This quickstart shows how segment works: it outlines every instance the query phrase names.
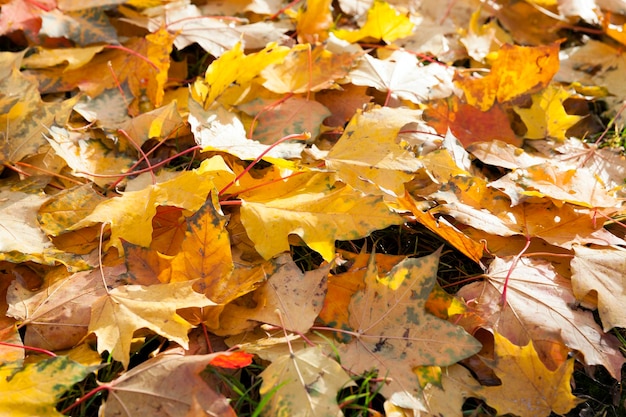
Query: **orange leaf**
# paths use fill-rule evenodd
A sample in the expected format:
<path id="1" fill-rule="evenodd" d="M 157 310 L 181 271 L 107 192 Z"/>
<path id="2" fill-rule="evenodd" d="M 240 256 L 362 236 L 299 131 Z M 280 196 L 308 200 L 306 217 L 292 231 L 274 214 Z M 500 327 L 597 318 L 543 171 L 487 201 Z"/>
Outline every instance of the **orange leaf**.
<path id="1" fill-rule="evenodd" d="M 464 102 L 454 95 L 446 101 L 436 101 L 427 108 L 424 113 L 425 120 L 444 136 L 449 128 L 455 137 L 466 147 L 475 142 L 498 140 L 517 146 L 521 146 L 523 140 L 513 132 L 510 121 L 503 107 L 498 102 L 485 111 Z"/>
<path id="2" fill-rule="evenodd" d="M 232 369 L 239 369 L 247 366 L 252 363 L 252 359 L 254 355 L 241 351 L 234 351 L 236 352 L 222 353 L 219 354 L 209 361 L 209 365 L 223 368 Z"/>
<path id="3" fill-rule="evenodd" d="M 490 109 L 496 101 L 500 103 L 512 100 L 524 94 L 533 93 L 547 86 L 559 68 L 559 43 L 554 43 L 544 46 L 530 47 L 507 45 L 502 46 L 489 74 L 482 78 L 473 78 L 461 75 L 457 81 L 465 93 L 465 98 L 469 104 L 483 111 Z"/>

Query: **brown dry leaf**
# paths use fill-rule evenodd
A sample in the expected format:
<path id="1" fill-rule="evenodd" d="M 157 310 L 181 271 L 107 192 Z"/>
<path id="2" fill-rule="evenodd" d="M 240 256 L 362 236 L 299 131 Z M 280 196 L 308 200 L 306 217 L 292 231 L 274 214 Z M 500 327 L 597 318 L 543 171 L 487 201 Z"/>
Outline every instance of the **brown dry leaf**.
<path id="1" fill-rule="evenodd" d="M 171 417 L 204 416 L 227 417 L 236 417 L 235 413 L 229 405 L 228 399 L 218 393 L 204 382 L 200 374 L 216 356 L 229 354 L 224 352 L 205 355 L 184 356 L 176 351 L 161 354 L 146 361 L 125 373 L 110 383 L 108 398 L 100 410 L 100 415 L 107 417 L 120 416 L 127 417 L 138 416 Z"/>
<path id="2" fill-rule="evenodd" d="M 124 47 L 133 50 L 136 54 L 115 48 L 111 48 L 98 54 L 87 64 L 77 69 L 65 71 L 61 69 L 31 71 L 40 82 L 40 90 L 46 92 L 69 91 L 77 87 L 91 97 L 96 97 L 106 89 L 117 88 L 119 84 L 126 82 L 134 99 L 135 112 L 138 112 L 139 99 L 143 94 L 148 98 L 153 107 L 159 107 L 162 103 L 165 86 L 174 36 L 163 29 L 142 38 L 134 38 L 125 43 Z"/>
<path id="3" fill-rule="evenodd" d="M 105 293 L 102 275 L 106 276 L 106 286 L 114 287 L 118 285 L 116 281 L 125 271 L 125 265 L 104 266 L 102 271 L 95 269 L 91 271 L 80 272 L 67 276 L 66 272 L 59 269 L 48 274 L 42 288 L 37 291 L 31 291 L 17 280 L 13 281 L 7 293 L 7 300 L 9 304 L 8 315 L 19 320 L 21 326 L 26 326 L 26 332 L 24 340 L 27 345 L 44 348 L 51 351 L 71 348 L 80 342 L 88 333 L 91 305 Z"/>
<path id="4" fill-rule="evenodd" d="M 255 322 L 260 322 L 275 325 L 297 333 L 304 333 L 308 332 L 322 308 L 326 294 L 327 284 L 326 277 L 331 265 L 303 273 L 289 256 L 283 256 L 282 264 L 273 275 L 269 277 L 263 285 L 253 293 L 254 303 L 253 307 L 239 305 L 232 303 L 226 306 L 220 318 L 220 328 L 215 330 L 216 334 L 225 335 L 236 334 L 255 326 Z"/>
<path id="5" fill-rule="evenodd" d="M 580 352 L 584 357 L 584 363 L 591 365 L 603 365 L 615 378 L 619 379 L 622 364 L 626 362 L 619 349 L 619 342 L 613 335 L 605 334 L 595 322 L 591 313 L 577 308 L 577 301 L 573 294 L 571 282 L 557 273 L 549 262 L 530 258 L 522 258 L 514 265 L 513 256 L 506 259 L 496 257 L 486 274 L 488 280 L 467 285 L 460 289 L 457 295 L 465 299 L 478 315 L 485 320 L 489 328 L 499 333 L 519 346 L 526 346 L 531 340 L 541 359 L 552 369 L 560 367 L 565 358 L 553 354 L 561 350 L 558 344 L 564 344 L 570 349 Z M 505 306 L 501 305 L 503 286 L 509 272 Z"/>

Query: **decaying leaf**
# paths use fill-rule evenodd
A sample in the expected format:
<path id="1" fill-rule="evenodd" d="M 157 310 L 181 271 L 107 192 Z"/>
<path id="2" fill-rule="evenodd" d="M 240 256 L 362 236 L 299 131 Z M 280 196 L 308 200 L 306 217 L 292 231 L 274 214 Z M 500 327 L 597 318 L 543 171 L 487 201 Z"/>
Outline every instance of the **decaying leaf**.
<path id="1" fill-rule="evenodd" d="M 378 370 L 379 375 L 390 381 L 380 389 L 383 394 L 390 395 L 396 392 L 403 392 L 411 396 L 417 396 L 419 391 L 417 376 L 407 370 L 422 366 L 434 365 L 443 366 L 452 364 L 477 352 L 480 348 L 480 343 L 458 326 L 427 313 L 424 309 L 424 305 L 434 285 L 440 251 L 422 258 L 411 258 L 399 263 L 384 277 L 378 276 L 374 258 L 370 261 L 365 279 L 365 288 L 353 295 L 349 308 L 349 324 L 352 329 L 352 342 L 341 346 L 340 351 L 343 365 L 354 372 L 360 373 L 374 368 Z"/>
<path id="2" fill-rule="evenodd" d="M 315 416 L 334 417 L 341 413 L 336 400 L 337 391 L 342 388 L 354 384 L 348 375 L 337 362 L 329 358 L 318 348 L 313 347 L 299 351 L 293 354 L 283 356 L 273 361 L 262 373 L 263 383 L 260 391 L 262 395 L 271 395 L 268 406 L 264 411 L 264 415 L 271 416 L 279 415 L 302 416 Z M 276 392 L 269 392 L 277 386 Z"/>

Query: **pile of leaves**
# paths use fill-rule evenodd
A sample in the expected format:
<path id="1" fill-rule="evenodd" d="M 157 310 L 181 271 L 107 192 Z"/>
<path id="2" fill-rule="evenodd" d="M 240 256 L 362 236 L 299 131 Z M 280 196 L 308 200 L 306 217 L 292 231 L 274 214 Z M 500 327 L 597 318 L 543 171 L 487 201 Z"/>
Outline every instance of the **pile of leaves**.
<path id="1" fill-rule="evenodd" d="M 602 369 L 619 382 L 624 361 L 619 329 L 626 327 L 625 159 L 622 154 L 626 27 L 623 2 L 517 1 L 312 1 L 244 0 L 234 2 L 177 0 L 7 0 L 1 8 L 0 114 L 0 309 L 0 414 L 49 416 L 100 412 L 100 416 L 235 415 L 234 401 L 243 394 L 225 383 L 256 367 L 263 382 L 241 382 L 261 396 L 254 415 L 337 416 L 350 409 L 350 401 L 337 400 L 361 379 L 385 401 L 377 410 L 391 416 L 460 416 L 470 400 L 492 415 L 544 416 L 569 413 L 583 400 L 572 393 L 573 368 Z M 428 253 L 379 250 L 359 239 L 384 231 L 404 228 L 431 237 Z M 443 255 L 457 259 L 459 272 L 445 291 L 437 275 Z M 80 381 L 87 392 L 61 397 Z"/>

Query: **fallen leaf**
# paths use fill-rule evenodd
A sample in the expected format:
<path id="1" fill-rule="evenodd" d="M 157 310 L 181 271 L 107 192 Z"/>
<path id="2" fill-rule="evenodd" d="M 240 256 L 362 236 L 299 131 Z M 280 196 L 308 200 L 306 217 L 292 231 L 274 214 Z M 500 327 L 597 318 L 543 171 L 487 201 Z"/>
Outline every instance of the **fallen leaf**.
<path id="1" fill-rule="evenodd" d="M 347 386 L 354 385 L 349 376 L 336 361 L 329 358 L 318 348 L 312 347 L 279 358 L 273 361 L 260 375 L 263 379 L 260 391 L 261 395 L 271 395 L 263 416 L 287 415 L 297 417 L 309 416 L 334 417 L 341 413 L 336 400 L 338 390 Z M 271 392 L 275 387 L 279 388 L 275 392 Z"/>
<path id="2" fill-rule="evenodd" d="M 549 416 L 553 412 L 560 415 L 565 414 L 582 402 L 572 394 L 571 381 L 574 368 L 574 360 L 570 359 L 554 370 L 548 369 L 541 361 L 531 340 L 527 345 L 520 347 L 512 343 L 496 331 L 494 335 L 495 341 L 495 358 L 491 360 L 485 360 L 494 370 L 502 382 L 500 386 L 483 387 L 480 393 L 490 406 L 496 409 L 499 415 L 509 413 L 523 417 Z"/>
<path id="3" fill-rule="evenodd" d="M 108 351 L 114 359 L 120 361 L 127 369 L 130 359 L 130 346 L 134 331 L 144 328 L 151 330 L 176 343 L 186 349 L 188 345 L 188 332 L 192 326 L 176 313 L 177 309 L 215 305 L 212 301 L 192 289 L 192 280 L 179 283 L 158 284 L 146 287 L 138 285 L 128 285 L 114 288 L 91 304 L 91 316 L 88 331 L 95 334 L 98 338 L 98 353 Z"/>
<path id="4" fill-rule="evenodd" d="M 419 397 L 419 388 L 417 376 L 407 370 L 422 366 L 441 366 L 450 365 L 477 352 L 480 348 L 480 343 L 456 325 L 426 313 L 424 306 L 435 282 L 440 254 L 440 250 L 423 258 L 411 258 L 401 262 L 383 277 L 379 277 L 372 257 L 365 278 L 365 288 L 354 295 L 349 307 L 352 342 L 339 347 L 343 366 L 358 374 L 375 368 L 379 376 L 387 379 L 388 383 L 381 388 L 381 393 L 388 397 L 396 392 L 403 392 L 408 396 Z"/>
<path id="5" fill-rule="evenodd" d="M 491 72 L 483 78 L 471 78 L 467 76 L 459 76 L 458 83 L 465 93 L 467 103 L 483 111 L 490 109 L 496 101 L 502 103 L 512 100 L 524 94 L 531 94 L 546 87 L 558 70 L 559 64 L 558 52 L 559 48 L 558 42 L 550 45 L 532 47 L 508 45 L 503 45 L 491 67 Z"/>
<path id="6" fill-rule="evenodd" d="M 358 111 L 346 127 L 344 132 L 338 141 L 329 152 L 326 158 L 327 167 L 337 172 L 338 178 L 358 190 L 372 194 L 381 194 L 386 193 L 395 196 L 402 195 L 404 191 L 404 184 L 413 178 L 413 172 L 417 171 L 422 165 L 415 155 L 398 142 L 398 135 L 403 127 L 419 118 L 420 112 L 407 109 L 395 109 L 383 107 L 364 112 Z"/>
<path id="7" fill-rule="evenodd" d="M 520 116 L 528 129 L 524 137 L 528 139 L 535 139 L 554 138 L 560 141 L 565 140 L 565 135 L 566 131 L 580 120 L 582 116 L 571 115 L 567 114 L 563 106 L 563 102 L 572 96 L 561 87 L 550 86 L 542 91 L 532 95 L 532 105 L 529 109 L 517 107 L 514 109 Z"/>
<path id="8" fill-rule="evenodd" d="M 367 235 L 372 231 L 394 224 L 402 224 L 402 219 L 390 211 L 380 197 L 363 195 L 351 187 L 336 181 L 333 174 L 316 173 L 309 176 L 309 180 L 303 187 L 299 180 L 294 189 L 291 185 L 292 181 L 287 180 L 280 186 L 282 197 L 268 199 L 263 195 L 251 196 L 242 201 L 241 214 L 242 221 L 257 250 L 264 258 L 268 259 L 282 252 L 289 250 L 288 235 L 293 234 L 299 235 L 309 247 L 322 255 L 327 262 L 334 258 L 334 241 L 356 239 Z"/>
<path id="9" fill-rule="evenodd" d="M 57 402 L 64 393 L 70 389 L 72 385 L 80 381 L 98 368 L 97 366 L 87 367 L 79 364 L 64 356 L 58 356 L 23 365 L 10 362 L 0 365 L 0 389 L 3 393 L 0 399 L 0 414 L 9 416 L 24 417 L 38 416 L 45 417 L 59 417 L 63 415 L 55 409 Z"/>
<path id="10" fill-rule="evenodd" d="M 215 330 L 215 334 L 236 334 L 251 328 L 255 321 L 281 327 L 287 331 L 291 331 L 302 334 L 308 332 L 322 308 L 326 294 L 327 286 L 326 279 L 330 266 L 321 267 L 313 271 L 302 273 L 296 264 L 289 257 L 285 257 L 276 272 L 252 294 L 254 301 L 254 307 L 241 306 L 234 303 L 226 305 L 220 319 L 220 328 Z"/>
<path id="11" fill-rule="evenodd" d="M 110 383 L 108 398 L 101 408 L 100 414 L 106 417 L 146 415 L 158 417 L 184 417 L 190 415 L 206 415 L 222 417 L 235 417 L 235 413 L 228 403 L 227 399 L 205 383 L 199 374 L 203 371 L 210 362 L 221 356 L 226 356 L 230 353 L 221 352 L 215 354 L 184 356 L 180 354 L 167 352 L 149 359 L 125 373 Z"/>
<path id="12" fill-rule="evenodd" d="M 379 0 L 375 0 L 373 6 L 368 10 L 366 22 L 359 30 L 353 31 L 341 29 L 332 31 L 337 37 L 352 43 L 368 38 L 372 38 L 390 43 L 400 38 L 406 37 L 412 34 L 414 26 L 409 17 L 400 13 L 395 8 L 385 1 Z"/>
<path id="13" fill-rule="evenodd" d="M 293 47 L 285 57 L 283 61 L 275 63 L 266 67 L 261 71 L 261 75 L 265 80 L 262 84 L 267 89 L 276 93 L 292 93 L 296 94 L 319 91 L 325 89 L 333 88 L 336 81 L 346 76 L 357 59 L 357 55 L 351 53 L 333 54 L 321 44 L 314 45 L 308 44 L 301 44 Z"/>
<path id="14" fill-rule="evenodd" d="M 406 52 L 397 51 L 385 60 L 378 59 L 368 55 L 363 56 L 356 67 L 349 74 L 351 82 L 356 85 L 375 87 L 378 91 L 388 92 L 392 96 L 407 100 L 418 104 L 426 101 L 448 97 L 453 93 L 453 73 L 450 68 L 440 65 L 421 66 L 415 56 Z"/>
<path id="15" fill-rule="evenodd" d="M 626 304 L 624 300 L 624 286 L 626 277 L 623 272 L 626 268 L 626 259 L 623 250 L 615 248 L 589 248 L 576 244 L 573 248 L 575 255 L 571 262 L 572 274 L 572 286 L 573 292 L 577 299 L 582 299 L 592 291 L 597 294 L 598 302 L 598 309 L 605 333 L 615 327 L 625 327 L 623 309 Z"/>
<path id="16" fill-rule="evenodd" d="M 526 346 L 532 339 L 534 347 L 544 363 L 553 364 L 552 369 L 559 368 L 566 358 L 553 356 L 553 352 L 560 351 L 557 344 L 564 344 L 570 349 L 579 351 L 587 364 L 602 365 L 616 378 L 620 377 L 622 364 L 626 361 L 619 349 L 619 342 L 614 336 L 604 333 L 594 320 L 591 312 L 575 308 L 577 301 L 573 294 L 571 282 L 557 273 L 548 261 L 521 257 L 515 265 L 513 256 L 506 259 L 495 258 L 486 274 L 488 280 L 467 285 L 460 289 L 457 295 L 468 301 L 475 309 L 475 313 L 485 319 L 487 326 L 519 346 Z M 505 306 L 501 305 L 503 287 L 508 275 L 508 280 Z"/>

